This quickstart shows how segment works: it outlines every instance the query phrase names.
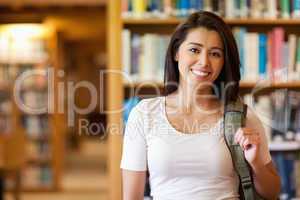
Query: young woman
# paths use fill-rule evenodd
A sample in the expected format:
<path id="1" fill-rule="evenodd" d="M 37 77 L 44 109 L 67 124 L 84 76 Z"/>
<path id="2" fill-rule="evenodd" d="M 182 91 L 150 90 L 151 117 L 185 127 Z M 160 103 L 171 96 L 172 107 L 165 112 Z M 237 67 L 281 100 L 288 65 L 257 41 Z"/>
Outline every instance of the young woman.
<path id="1" fill-rule="evenodd" d="M 238 190 L 239 184 L 238 176 L 234 170 L 230 153 L 226 145 L 223 134 L 223 112 L 226 102 L 238 99 L 238 90 L 240 78 L 240 62 L 237 47 L 231 31 L 221 18 L 211 13 L 202 11 L 193 14 L 174 31 L 167 51 L 165 69 L 165 96 L 143 100 L 131 111 L 125 132 L 121 165 L 123 176 L 123 192 L 124 200 L 139 200 L 143 199 L 145 180 L 147 170 L 150 175 L 151 194 L 155 200 L 201 200 L 240 199 Z M 245 128 L 238 129 L 234 139 L 243 148 L 245 157 L 252 169 L 256 191 L 266 199 L 276 199 L 280 191 L 280 179 L 272 163 L 263 126 L 256 116 L 249 108 Z"/>

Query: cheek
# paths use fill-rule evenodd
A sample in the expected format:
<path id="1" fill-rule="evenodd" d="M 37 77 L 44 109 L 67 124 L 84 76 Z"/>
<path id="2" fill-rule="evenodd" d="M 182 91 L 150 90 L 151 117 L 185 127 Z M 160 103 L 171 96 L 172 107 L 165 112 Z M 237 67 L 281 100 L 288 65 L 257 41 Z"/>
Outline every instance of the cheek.
<path id="1" fill-rule="evenodd" d="M 189 67 L 191 64 L 191 60 L 189 59 L 187 59 L 183 56 L 182 55 L 179 59 L 178 65 L 179 71 L 181 74 L 185 74 L 189 71 Z"/>
<path id="2" fill-rule="evenodd" d="M 215 61 L 213 64 L 213 70 L 215 73 L 215 78 L 217 78 L 221 72 L 223 67 L 224 67 L 224 61 L 222 60 L 218 60 L 220 61 Z"/>

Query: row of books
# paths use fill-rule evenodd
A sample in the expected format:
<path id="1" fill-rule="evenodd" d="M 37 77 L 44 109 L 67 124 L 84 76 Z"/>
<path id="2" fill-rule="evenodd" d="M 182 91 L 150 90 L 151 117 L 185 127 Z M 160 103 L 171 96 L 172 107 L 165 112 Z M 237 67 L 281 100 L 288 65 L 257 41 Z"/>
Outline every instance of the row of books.
<path id="1" fill-rule="evenodd" d="M 22 118 L 22 125 L 24 128 L 26 133 L 29 137 L 30 138 L 44 137 L 45 134 L 49 134 L 50 133 L 49 128 L 49 119 L 47 115 L 24 115 Z"/>
<path id="2" fill-rule="evenodd" d="M 300 18 L 300 0 L 122 0 L 122 13 L 124 18 L 132 17 L 141 18 L 154 17 L 158 17 L 162 18 L 171 16 L 180 17 L 185 17 L 190 14 L 198 10 L 204 10 L 213 12 L 223 17 L 228 18 Z"/>
<path id="3" fill-rule="evenodd" d="M 21 63 L 40 63 L 44 62 L 48 57 L 48 53 L 47 55 L 45 45 L 45 41 L 41 40 L 35 40 L 23 38 L 13 38 L 6 34 L 0 33 L 0 63 L 18 64 Z"/>
<path id="4" fill-rule="evenodd" d="M 276 82 L 283 82 L 287 81 L 300 80 L 300 37 L 293 34 L 286 35 L 289 40 L 285 41 L 285 32 L 283 28 L 277 27 L 268 33 L 264 33 L 248 32 L 246 28 L 242 27 L 235 27 L 233 31 L 238 45 L 241 63 L 241 68 L 242 80 L 252 82 L 262 79 L 267 79 Z M 166 35 L 152 34 L 148 33 L 143 35 L 132 33 L 128 29 L 124 29 L 122 33 L 122 40 L 123 44 L 122 49 L 122 59 L 124 72 L 130 76 L 128 77 L 123 77 L 129 81 L 145 81 L 152 80 L 162 82 L 164 67 L 165 55 L 170 37 Z"/>
<path id="5" fill-rule="evenodd" d="M 41 88 L 45 89 L 47 84 L 47 76 L 43 75 L 47 73 L 46 71 L 35 71 L 33 70 L 37 69 L 45 68 L 49 66 L 46 66 L 42 67 L 41 65 L 31 64 L 11 64 L 5 63 L 7 64 L 1 64 L 0 62 L 0 84 L 8 84 L 6 85 L 12 84 L 13 81 L 18 80 L 22 82 L 20 82 L 22 90 L 23 89 L 34 88 Z M 40 73 L 38 75 L 36 72 Z"/>
<path id="6" fill-rule="evenodd" d="M 244 96 L 247 103 L 254 111 L 263 123 L 269 142 L 278 143 L 286 141 L 300 144 L 300 92 L 296 91 L 290 91 L 283 89 L 274 92 L 267 96 L 260 96 L 254 103 L 252 97 L 249 95 Z M 272 158 L 280 174 L 282 186 L 280 199 L 290 199 L 300 196 L 300 161 L 296 154 L 292 153 L 283 153 L 283 151 L 272 151 Z"/>
<path id="7" fill-rule="evenodd" d="M 48 160 L 46 159 L 50 160 L 51 156 L 51 153 L 49 144 L 47 140 L 38 140 L 36 141 L 29 141 L 27 146 L 26 148 L 27 152 L 27 156 L 29 159 L 38 160 L 44 160 L 42 159 Z"/>
<path id="8" fill-rule="evenodd" d="M 281 180 L 281 192 L 280 199 L 284 200 L 297 199 L 300 195 L 300 165 L 300 161 L 296 154 L 292 153 L 282 153 L 276 152 L 278 153 L 273 153 L 272 158 L 272 159 L 275 164 L 280 176 Z"/>
<path id="9" fill-rule="evenodd" d="M 284 82 L 285 81 L 300 80 L 300 37 L 293 34 L 286 35 L 284 29 L 280 27 L 275 27 L 272 31 L 265 33 L 248 32 L 246 28 L 242 27 L 235 27 L 233 31 L 238 45 L 241 63 L 242 79 L 248 81 L 255 81 L 261 79 L 269 79 L 275 82 L 278 81 Z M 285 37 L 287 37 L 288 41 L 285 41 Z"/>
<path id="10" fill-rule="evenodd" d="M 22 177 L 21 182 L 21 187 L 24 188 L 31 188 L 46 187 L 44 188 L 50 187 L 53 183 L 53 175 L 52 171 L 50 167 L 46 165 L 38 166 L 31 166 L 29 165 L 22 169 L 21 174 Z M 5 187 L 7 190 L 11 190 L 15 188 L 14 186 L 15 184 L 15 180 L 9 177 L 5 179 Z"/>
<path id="11" fill-rule="evenodd" d="M 260 96 L 255 99 L 249 94 L 245 95 L 244 99 L 247 104 L 255 113 L 260 119 L 264 126 L 269 142 L 286 141 L 300 141 L 300 92 L 294 91 L 290 91 L 285 89 L 281 89 L 275 91 L 268 95 L 264 95 Z"/>
<path id="12" fill-rule="evenodd" d="M 46 165 L 42 165 L 38 166 L 39 165 L 35 165 L 33 166 L 27 166 L 22 172 L 22 185 L 29 188 L 31 187 L 35 187 L 46 186 L 44 187 L 50 186 L 53 182 L 53 174 L 50 166 Z"/>
<path id="13" fill-rule="evenodd" d="M 14 66 L 7 64 L 0 64 L 0 77 L 1 83 L 7 83 L 15 79 L 16 76 L 18 71 L 19 70 L 17 66 L 13 65 Z"/>
<path id="14" fill-rule="evenodd" d="M 125 78 L 127 82 L 133 81 L 148 80 L 152 80 L 162 82 L 163 78 L 165 54 L 166 52 L 170 37 L 169 35 L 147 34 L 143 35 L 137 34 L 132 34 L 129 29 L 124 29 L 122 33 L 122 40 L 123 44 L 122 51 L 122 55 L 123 69 L 126 74 Z"/>

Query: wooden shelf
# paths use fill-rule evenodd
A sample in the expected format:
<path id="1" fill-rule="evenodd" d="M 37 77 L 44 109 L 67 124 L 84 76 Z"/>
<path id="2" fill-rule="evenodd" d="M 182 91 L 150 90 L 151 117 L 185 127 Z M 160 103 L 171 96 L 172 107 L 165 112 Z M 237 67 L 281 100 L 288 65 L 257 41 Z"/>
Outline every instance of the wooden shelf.
<path id="1" fill-rule="evenodd" d="M 263 82 L 258 84 L 254 82 L 241 82 L 240 85 L 241 88 L 252 88 L 256 87 L 261 88 L 274 88 L 278 89 L 282 88 L 293 89 L 300 88 L 300 81 L 292 81 L 294 82 L 290 82 L 274 83 L 263 83 Z"/>
<path id="2" fill-rule="evenodd" d="M 57 191 L 52 185 L 48 186 L 44 186 L 38 185 L 40 186 L 33 187 L 27 186 L 23 188 L 22 187 L 22 191 L 27 192 L 34 192 L 32 193 L 41 192 L 57 192 Z"/>
<path id="3" fill-rule="evenodd" d="M 300 19 L 254 19 L 248 18 L 250 19 L 243 18 L 245 19 L 225 19 L 225 22 L 229 24 L 230 25 L 300 25 Z M 126 25 L 165 25 L 169 24 L 170 25 L 176 25 L 183 21 L 184 19 L 185 18 L 180 18 L 171 17 L 167 18 L 123 18 L 123 24 Z"/>
<path id="4" fill-rule="evenodd" d="M 51 161 L 52 162 L 50 158 L 46 158 L 32 157 L 34 158 L 29 158 L 27 162 L 28 164 L 35 165 L 51 165 Z"/>
<path id="5" fill-rule="evenodd" d="M 82 6 L 86 7 L 99 6 L 105 6 L 106 4 L 106 0 L 62 0 L 58 1 L 48 0 L 41 0 L 43 1 L 37 0 L 26 0 L 16 1 L 6 0 L 2 0 L 1 2 L 1 6 L 22 7 L 30 6 L 31 7 L 47 7 L 54 6 L 67 7 Z"/>
<path id="6" fill-rule="evenodd" d="M 269 144 L 269 147 L 270 151 L 275 152 L 300 152 L 300 141 L 292 141 L 288 142 L 273 142 Z"/>
<path id="7" fill-rule="evenodd" d="M 31 193 L 32 191 L 32 193 L 41 192 L 56 192 L 57 190 L 53 188 L 53 186 L 52 185 L 48 186 L 44 186 L 38 185 L 40 186 L 28 186 L 22 187 L 22 192 L 27 192 Z M 8 192 L 12 192 L 14 190 L 9 188 L 5 190 Z"/>
<path id="8" fill-rule="evenodd" d="M 38 135 L 40 136 L 35 136 L 27 135 L 27 139 L 31 141 L 44 142 L 48 142 L 50 140 L 49 135 L 49 133 L 45 133 L 47 134 Z"/>

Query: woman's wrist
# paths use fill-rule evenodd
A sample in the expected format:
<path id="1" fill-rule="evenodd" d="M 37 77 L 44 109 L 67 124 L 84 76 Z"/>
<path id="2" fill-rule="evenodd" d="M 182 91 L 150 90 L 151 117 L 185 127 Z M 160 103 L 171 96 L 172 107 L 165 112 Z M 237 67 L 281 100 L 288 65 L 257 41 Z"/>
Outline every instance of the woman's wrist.
<path id="1" fill-rule="evenodd" d="M 260 160 L 256 161 L 251 163 L 249 163 L 251 167 L 253 172 L 256 173 L 265 167 L 264 163 Z"/>

